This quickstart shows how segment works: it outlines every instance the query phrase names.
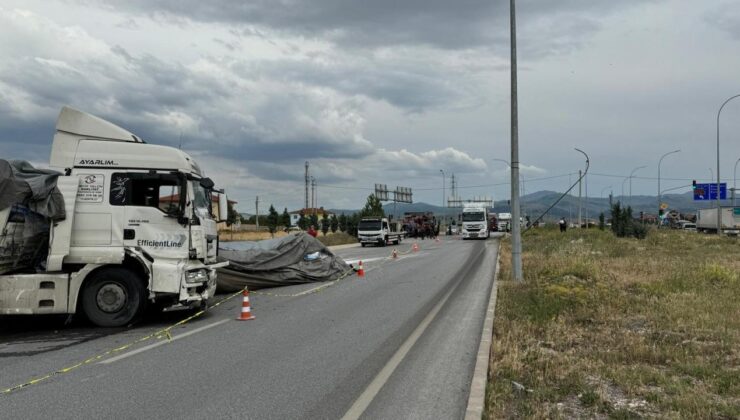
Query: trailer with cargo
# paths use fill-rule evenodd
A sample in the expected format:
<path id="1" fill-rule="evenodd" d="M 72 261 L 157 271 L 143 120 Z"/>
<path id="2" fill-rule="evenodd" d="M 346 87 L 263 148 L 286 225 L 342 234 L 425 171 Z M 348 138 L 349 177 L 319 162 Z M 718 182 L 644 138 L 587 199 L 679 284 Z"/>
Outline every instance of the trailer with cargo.
<path id="1" fill-rule="evenodd" d="M 189 155 L 175 148 L 146 143 L 135 135 L 107 121 L 65 106 L 57 119 L 48 170 L 36 169 L 26 162 L 0 160 L 0 315 L 71 314 L 82 312 L 96 325 L 110 327 L 130 324 L 150 305 L 157 307 L 179 306 L 204 307 L 216 290 L 216 269 L 229 264 L 217 261 L 218 246 L 217 227 L 211 206 L 214 184 Z M 220 190 L 218 218 L 226 219 L 227 202 L 225 194 Z"/>
<path id="2" fill-rule="evenodd" d="M 725 206 L 727 207 L 721 207 L 721 227 L 722 233 L 732 235 L 738 235 L 740 232 L 740 207 Z M 717 232 L 717 208 L 709 208 L 707 209 L 699 209 L 697 214 L 696 225 L 696 230 L 700 232 L 715 233 Z"/>

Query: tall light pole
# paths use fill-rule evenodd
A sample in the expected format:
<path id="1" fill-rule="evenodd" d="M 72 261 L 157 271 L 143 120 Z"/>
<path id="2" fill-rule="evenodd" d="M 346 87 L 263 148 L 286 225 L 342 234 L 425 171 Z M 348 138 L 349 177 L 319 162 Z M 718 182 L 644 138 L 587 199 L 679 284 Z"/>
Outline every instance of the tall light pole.
<path id="1" fill-rule="evenodd" d="M 717 209 L 717 234 L 721 236 L 721 214 L 720 191 L 720 149 L 719 145 L 720 139 L 719 123 L 720 119 L 720 115 L 725 105 L 733 99 L 740 97 L 740 93 L 727 99 L 720 107 L 718 111 L 717 118 L 717 143 L 716 151 L 717 165 L 717 195 L 716 199 Z"/>
<path id="2" fill-rule="evenodd" d="M 625 186 L 625 182 L 629 180 L 630 179 L 629 177 L 625 177 L 622 182 L 621 193 L 621 199 L 624 199 L 625 194 L 624 190 Z M 622 203 L 623 207 L 626 203 Z"/>
<path id="3" fill-rule="evenodd" d="M 601 191 L 600 195 L 601 199 L 603 199 L 603 195 L 604 191 L 608 189 L 612 189 L 612 186 L 606 186 L 608 187 L 604 187 Z M 611 191 L 610 194 L 611 196 Z"/>
<path id="4" fill-rule="evenodd" d="M 631 198 L 632 200 L 632 179 L 634 175 L 635 172 L 640 169 L 646 168 L 646 166 L 641 166 L 634 169 L 633 170 L 630 175 L 629 180 L 629 204 L 631 208 L 632 203 Z"/>
<path id="5" fill-rule="evenodd" d="M 519 200 L 519 156 L 518 133 L 518 107 L 517 82 L 516 27 L 515 0 L 510 0 L 510 19 L 511 87 L 511 189 L 512 231 L 512 276 L 514 281 L 519 282 L 523 282 L 522 259 L 521 230 Z"/>
<path id="6" fill-rule="evenodd" d="M 662 205 L 661 194 L 661 164 L 663 159 L 667 156 L 671 154 L 677 153 L 681 151 L 682 150 L 679 149 L 663 154 L 659 160 L 658 165 L 658 218 L 660 218 L 660 210 Z M 660 227 L 661 226 L 660 221 L 659 222 L 658 226 Z"/>
<path id="7" fill-rule="evenodd" d="M 733 207 L 735 207 L 736 203 L 735 199 L 737 190 L 736 183 L 736 178 L 737 180 L 736 174 L 738 162 L 740 162 L 740 158 L 738 158 L 735 163 L 734 167 L 733 176 L 733 196 L 732 194 L 733 202 Z"/>
<path id="8" fill-rule="evenodd" d="M 441 210 L 443 215 L 442 220 L 443 218 L 443 221 L 446 216 L 445 201 L 445 174 L 444 170 L 440 169 L 439 171 L 442 175 L 442 187 L 443 185 L 442 192 L 442 210 Z"/>

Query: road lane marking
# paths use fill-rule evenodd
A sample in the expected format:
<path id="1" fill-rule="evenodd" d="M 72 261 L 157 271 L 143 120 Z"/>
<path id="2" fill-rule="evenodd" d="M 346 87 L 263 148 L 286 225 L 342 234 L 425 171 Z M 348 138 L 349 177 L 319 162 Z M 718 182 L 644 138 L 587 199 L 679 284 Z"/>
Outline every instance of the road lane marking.
<path id="1" fill-rule="evenodd" d="M 365 390 L 356 400 L 342 418 L 342 420 L 353 420 L 358 419 L 364 412 L 414 345 L 425 331 L 437 314 L 442 309 L 453 292 L 457 286 L 451 287 L 444 296 L 427 315 L 389 360 Z"/>
<path id="2" fill-rule="evenodd" d="M 192 335 L 230 321 L 230 319 L 224 319 L 195 329 L 173 337 L 168 340 L 163 340 L 117 356 L 99 362 L 99 364 L 109 364 L 129 357 L 160 346 Z"/>

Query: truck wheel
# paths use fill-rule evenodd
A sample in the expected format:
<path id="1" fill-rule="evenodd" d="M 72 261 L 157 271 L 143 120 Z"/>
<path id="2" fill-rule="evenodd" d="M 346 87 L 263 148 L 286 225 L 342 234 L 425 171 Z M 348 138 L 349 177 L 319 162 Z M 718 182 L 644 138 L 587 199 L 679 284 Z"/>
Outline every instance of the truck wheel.
<path id="1" fill-rule="evenodd" d="M 361 245 L 361 247 L 365 247 L 366 245 L 366 243 L 362 242 Z"/>
<path id="2" fill-rule="evenodd" d="M 388 238 L 386 237 L 382 240 L 381 245 L 381 246 L 386 247 L 388 244 Z"/>
<path id="3" fill-rule="evenodd" d="M 142 313 L 146 303 L 146 294 L 143 282 L 135 272 L 122 268 L 107 268 L 96 272 L 88 280 L 82 294 L 82 309 L 91 322 L 101 327 L 118 327 L 126 325 L 132 322 Z"/>

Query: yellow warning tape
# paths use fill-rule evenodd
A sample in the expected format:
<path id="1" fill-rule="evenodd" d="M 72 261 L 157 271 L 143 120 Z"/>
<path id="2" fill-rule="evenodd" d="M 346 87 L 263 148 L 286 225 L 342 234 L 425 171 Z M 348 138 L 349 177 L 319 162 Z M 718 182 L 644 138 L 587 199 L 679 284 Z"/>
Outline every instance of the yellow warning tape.
<path id="1" fill-rule="evenodd" d="M 207 311 L 201 310 L 192 315 L 168 327 L 164 328 L 131 342 L 104 352 L 84 360 L 68 367 L 63 368 L 40 377 L 32 379 L 26 382 L 1 390 L 0 394 L 8 394 L 19 390 L 45 381 L 55 376 L 67 373 L 76 369 L 94 362 L 106 357 L 126 350 L 136 345 L 154 338 L 161 339 L 166 337 L 168 340 L 172 340 L 171 330 L 203 315 Z M 250 293 L 256 295 L 262 295 L 274 297 L 298 297 L 317 293 L 340 282 L 348 277 L 355 269 L 344 272 L 339 278 L 327 283 L 321 287 L 304 292 L 292 294 L 285 294 L 257 291 Z M 220 300 L 207 309 L 214 308 L 242 294 L 241 290 Z M 413 252 L 413 245 L 408 250 L 399 252 L 398 255 L 405 255 Z M 381 266 L 393 259 L 392 253 L 382 261 Z"/>
<path id="2" fill-rule="evenodd" d="M 7 394 L 47 380 L 55 376 L 67 373 L 81 367 L 99 360 L 107 356 L 115 354 L 130 348 L 138 344 L 151 339 L 156 338 L 160 339 L 165 337 L 169 340 L 172 340 L 171 330 L 201 316 L 206 311 L 200 310 L 192 315 L 168 327 L 159 330 L 129 343 L 104 352 L 77 363 L 71 366 L 63 368 L 45 375 L 11 387 L 0 391 L 0 394 Z M 241 294 L 242 290 L 223 298 L 208 308 L 214 308 L 228 301 Z"/>

